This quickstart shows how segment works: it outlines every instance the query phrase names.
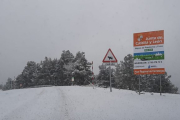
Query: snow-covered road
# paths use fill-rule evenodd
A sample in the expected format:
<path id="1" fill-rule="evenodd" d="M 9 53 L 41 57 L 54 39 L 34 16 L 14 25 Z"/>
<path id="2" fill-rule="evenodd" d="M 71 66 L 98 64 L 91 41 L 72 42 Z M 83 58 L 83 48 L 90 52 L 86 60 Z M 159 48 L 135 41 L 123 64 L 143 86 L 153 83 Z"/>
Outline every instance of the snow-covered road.
<path id="1" fill-rule="evenodd" d="M 99 88 L 93 89 L 90 87 L 85 87 L 73 86 L 65 87 L 58 86 L 60 87 L 51 87 L 35 88 L 14 90 L 4 91 L 0 91 L 0 120 L 156 120 L 179 120 L 180 116 L 180 95 L 163 94 L 165 96 L 159 96 L 159 94 L 150 95 L 149 93 L 144 94 L 139 96 L 134 91 L 122 90 L 117 90 L 115 88 L 111 94 L 108 89 Z"/>
<path id="2" fill-rule="evenodd" d="M 0 106 L 1 110 L 0 111 L 0 119 L 3 120 L 61 120 L 59 119 L 65 120 L 66 116 L 64 114 L 65 112 L 64 100 L 61 93 L 60 92 L 60 88 L 53 87 L 49 87 L 47 88 L 35 88 L 29 89 L 17 90 L 5 91 L 5 93 L 1 93 Z"/>

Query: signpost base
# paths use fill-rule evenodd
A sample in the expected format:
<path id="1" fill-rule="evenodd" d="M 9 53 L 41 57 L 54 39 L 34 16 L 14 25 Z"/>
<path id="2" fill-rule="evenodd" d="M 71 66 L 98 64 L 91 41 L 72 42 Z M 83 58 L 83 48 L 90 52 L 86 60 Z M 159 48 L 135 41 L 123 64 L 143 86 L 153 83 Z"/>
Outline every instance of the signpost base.
<path id="1" fill-rule="evenodd" d="M 140 94 L 140 74 L 139 76 L 139 96 Z"/>
<path id="2" fill-rule="evenodd" d="M 162 94 L 162 90 L 161 87 L 162 89 L 161 82 L 161 74 L 160 76 L 160 97 Z"/>

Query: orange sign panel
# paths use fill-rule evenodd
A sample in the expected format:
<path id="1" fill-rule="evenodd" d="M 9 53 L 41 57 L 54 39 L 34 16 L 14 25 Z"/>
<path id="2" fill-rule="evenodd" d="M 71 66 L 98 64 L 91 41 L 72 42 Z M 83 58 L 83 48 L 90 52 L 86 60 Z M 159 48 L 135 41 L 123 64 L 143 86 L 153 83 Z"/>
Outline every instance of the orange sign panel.
<path id="1" fill-rule="evenodd" d="M 140 33 L 134 33 L 134 45 L 133 43 L 134 47 L 137 46 L 154 45 L 163 44 L 164 44 L 164 30 L 161 30 L 159 31 L 144 32 Z"/>
<path id="2" fill-rule="evenodd" d="M 136 75 L 153 74 L 163 74 L 165 73 L 164 60 L 165 62 L 164 45 L 164 30 L 160 30 L 158 31 L 154 31 L 138 33 L 134 33 L 133 37 L 134 39 L 133 43 L 134 49 L 134 74 Z"/>

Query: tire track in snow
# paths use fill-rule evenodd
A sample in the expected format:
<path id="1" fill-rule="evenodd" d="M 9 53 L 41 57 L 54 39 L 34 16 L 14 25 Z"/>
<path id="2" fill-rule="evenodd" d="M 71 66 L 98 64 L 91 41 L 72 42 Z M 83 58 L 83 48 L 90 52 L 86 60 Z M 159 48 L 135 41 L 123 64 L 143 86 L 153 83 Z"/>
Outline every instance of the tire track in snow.
<path id="1" fill-rule="evenodd" d="M 62 100 L 61 98 L 63 104 L 63 108 L 64 120 L 70 120 L 69 115 L 68 108 L 67 99 L 62 89 L 61 88 L 57 89 L 60 91 L 61 96 Z"/>

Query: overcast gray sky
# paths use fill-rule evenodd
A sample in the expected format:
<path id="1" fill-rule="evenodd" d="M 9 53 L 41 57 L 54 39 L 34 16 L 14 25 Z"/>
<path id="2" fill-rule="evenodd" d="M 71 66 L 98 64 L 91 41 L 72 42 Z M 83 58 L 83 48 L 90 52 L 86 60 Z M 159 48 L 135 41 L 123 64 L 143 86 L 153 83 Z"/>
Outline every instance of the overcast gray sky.
<path id="1" fill-rule="evenodd" d="M 99 71 L 98 66 L 100 65 L 108 49 L 111 48 L 115 55 L 118 61 L 123 60 L 124 56 L 128 54 L 133 54 L 133 33 L 151 31 L 160 30 L 164 30 L 165 40 L 165 54 L 166 70 L 172 77 L 171 79 L 174 84 L 180 88 L 180 81 L 179 77 L 180 67 L 179 63 L 180 39 L 180 13 L 179 15 L 180 7 L 180 0 L 99 0 L 0 0 L 0 83 L 5 83 L 8 77 L 12 78 L 20 74 L 28 61 L 32 61 L 39 62 L 44 59 L 45 56 L 53 58 L 59 58 L 63 50 L 70 50 L 74 55 L 79 51 L 85 51 L 88 61 L 94 61 L 94 71 L 97 75 Z"/>

